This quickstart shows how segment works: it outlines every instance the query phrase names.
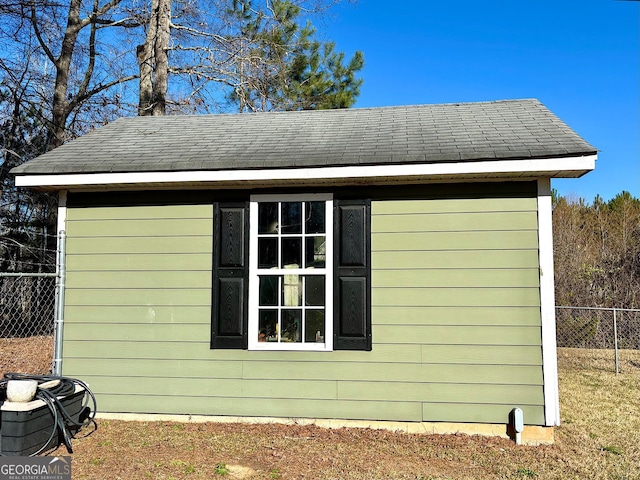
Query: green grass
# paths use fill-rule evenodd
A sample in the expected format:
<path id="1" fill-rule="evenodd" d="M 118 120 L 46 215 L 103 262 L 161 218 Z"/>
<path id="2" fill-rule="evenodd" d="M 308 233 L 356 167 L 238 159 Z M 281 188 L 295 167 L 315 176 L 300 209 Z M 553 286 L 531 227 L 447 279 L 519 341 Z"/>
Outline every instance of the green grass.
<path id="1" fill-rule="evenodd" d="M 602 450 L 608 452 L 612 453 L 616 455 L 623 455 L 623 452 L 621 448 L 611 445 L 613 446 L 608 446 L 602 447 Z"/>
<path id="2" fill-rule="evenodd" d="M 517 469 L 516 474 L 524 478 L 529 478 L 538 477 L 537 473 L 534 471 L 528 468 L 527 468 L 522 467 Z"/>
<path id="3" fill-rule="evenodd" d="M 281 478 L 281 474 L 279 470 L 277 469 L 273 469 L 269 471 L 269 477 L 274 480 L 280 479 Z"/>

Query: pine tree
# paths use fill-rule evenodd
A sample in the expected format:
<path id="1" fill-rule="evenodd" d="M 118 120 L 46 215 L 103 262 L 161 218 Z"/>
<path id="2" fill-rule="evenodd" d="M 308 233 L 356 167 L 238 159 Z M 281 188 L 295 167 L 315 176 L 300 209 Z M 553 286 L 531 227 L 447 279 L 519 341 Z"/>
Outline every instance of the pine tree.
<path id="1" fill-rule="evenodd" d="M 234 2 L 233 12 L 243 24 L 235 69 L 236 77 L 234 88 L 228 99 L 242 112 L 253 111 L 349 108 L 354 104 L 363 81 L 355 76 L 364 66 L 363 54 L 358 51 L 345 63 L 345 53 L 336 51 L 334 42 L 322 42 L 314 38 L 316 31 L 310 22 L 300 27 L 301 8 L 287 0 L 274 0 L 271 5 L 270 16 L 252 8 L 251 2 Z"/>

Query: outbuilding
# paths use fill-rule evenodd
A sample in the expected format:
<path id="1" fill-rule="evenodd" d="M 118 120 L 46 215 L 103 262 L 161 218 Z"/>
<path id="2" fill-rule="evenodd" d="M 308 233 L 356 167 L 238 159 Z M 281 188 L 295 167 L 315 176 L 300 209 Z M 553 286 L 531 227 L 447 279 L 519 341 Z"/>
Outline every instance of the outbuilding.
<path id="1" fill-rule="evenodd" d="M 121 118 L 14 169 L 17 186 L 59 192 L 59 230 L 66 232 L 64 317 L 62 373 L 90 383 L 103 416 L 141 418 L 145 414 L 262 421 L 312 421 L 320 424 L 383 427 L 412 431 L 505 434 L 511 410 L 519 407 L 524 414 L 523 441 L 548 443 L 559 420 L 556 352 L 550 178 L 582 176 L 594 168 L 597 151 L 535 99 L 488 102 L 319 111 L 218 115 Z"/>

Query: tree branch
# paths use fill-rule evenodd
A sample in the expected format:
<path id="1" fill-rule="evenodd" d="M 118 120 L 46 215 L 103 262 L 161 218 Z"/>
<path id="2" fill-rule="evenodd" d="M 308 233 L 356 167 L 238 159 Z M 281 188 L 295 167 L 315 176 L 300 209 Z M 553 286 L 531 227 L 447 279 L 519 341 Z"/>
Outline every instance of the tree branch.
<path id="1" fill-rule="evenodd" d="M 42 36 L 37 21 L 35 6 L 35 2 L 31 1 L 31 12 L 30 21 L 38 42 L 45 53 L 45 54 L 55 66 L 58 62 Z"/>
<path id="2" fill-rule="evenodd" d="M 85 75 L 76 95 L 76 97 L 81 97 L 85 94 L 94 72 L 96 53 L 95 43 L 97 27 L 95 22 L 92 22 L 90 27 L 89 46 L 89 62 L 85 71 Z M 94 13 L 97 9 L 98 5 L 98 0 L 94 0 Z M 89 17 L 96 18 L 93 14 Z"/>
<path id="3" fill-rule="evenodd" d="M 192 35 L 201 37 L 214 39 L 216 41 L 221 44 L 229 44 L 230 42 L 223 36 L 217 34 L 211 33 L 206 32 L 189 27 L 171 22 L 170 26 L 172 29 L 188 33 Z"/>
<path id="4" fill-rule="evenodd" d="M 132 18 L 128 17 L 123 19 L 117 20 L 113 20 L 96 18 L 94 22 L 100 26 L 100 28 L 114 27 L 119 26 L 126 28 L 136 28 L 142 26 L 142 24 Z"/>
<path id="5" fill-rule="evenodd" d="M 78 26 L 78 30 L 80 30 L 96 20 L 98 18 L 106 13 L 116 6 L 121 3 L 122 0 L 113 0 L 107 3 L 100 8 L 97 8 L 97 1 L 94 5 L 94 9 L 90 15 L 85 18 L 80 22 Z"/>
<path id="6" fill-rule="evenodd" d="M 82 96 L 78 95 L 70 102 L 70 110 L 74 109 L 81 103 L 95 95 L 116 85 L 130 81 L 139 78 L 139 75 L 129 75 L 104 84 L 101 84 L 94 88 L 88 91 Z"/>

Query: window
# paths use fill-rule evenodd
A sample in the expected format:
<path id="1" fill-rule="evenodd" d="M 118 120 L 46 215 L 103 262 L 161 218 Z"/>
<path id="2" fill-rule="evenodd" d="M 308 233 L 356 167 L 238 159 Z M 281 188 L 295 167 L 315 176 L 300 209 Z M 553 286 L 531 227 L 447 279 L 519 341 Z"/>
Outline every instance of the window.
<path id="1" fill-rule="evenodd" d="M 333 242 L 332 201 L 329 195 L 297 195 L 288 197 L 256 196 L 251 198 L 250 209 L 249 336 L 249 348 L 269 350 L 332 350 L 332 284 Z"/>
<path id="2" fill-rule="evenodd" d="M 233 193 L 233 199 L 214 202 L 214 218 L 211 341 L 211 349 L 298 350 L 328 351 L 335 350 L 371 350 L 370 239 L 370 201 L 366 199 L 344 199 L 329 194 L 244 196 L 240 193 Z"/>

